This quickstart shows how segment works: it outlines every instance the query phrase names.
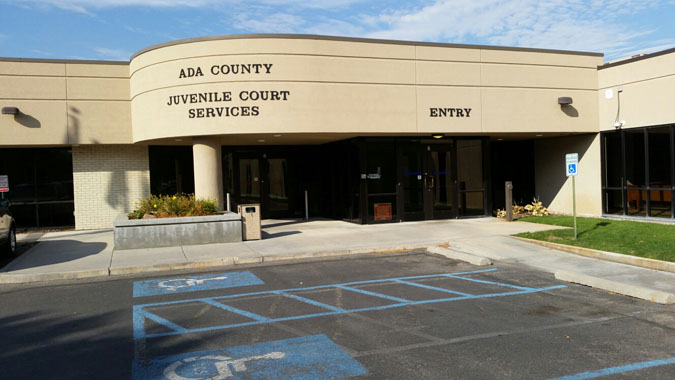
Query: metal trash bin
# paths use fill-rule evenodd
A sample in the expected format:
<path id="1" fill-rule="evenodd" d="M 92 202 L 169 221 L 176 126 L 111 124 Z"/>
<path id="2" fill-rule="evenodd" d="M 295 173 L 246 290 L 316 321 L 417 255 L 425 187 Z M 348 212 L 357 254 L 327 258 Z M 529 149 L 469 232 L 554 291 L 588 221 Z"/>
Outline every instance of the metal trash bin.
<path id="1" fill-rule="evenodd" d="M 260 204 L 242 204 L 238 206 L 238 214 L 240 214 L 242 218 L 242 232 L 244 241 L 253 240 L 261 240 L 261 227 Z"/>

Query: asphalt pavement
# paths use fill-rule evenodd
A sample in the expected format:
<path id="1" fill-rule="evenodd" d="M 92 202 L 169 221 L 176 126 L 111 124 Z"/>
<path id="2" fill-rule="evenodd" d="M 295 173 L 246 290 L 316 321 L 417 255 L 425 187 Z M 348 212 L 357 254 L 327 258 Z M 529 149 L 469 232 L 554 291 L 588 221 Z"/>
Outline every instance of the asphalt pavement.
<path id="1" fill-rule="evenodd" d="M 419 251 L 382 255 L 355 255 L 344 258 L 244 265 L 211 271 L 198 271 L 46 283 L 0 285 L 0 379 L 197 379 L 201 378 L 300 379 L 344 378 L 385 379 L 521 379 L 590 378 L 593 373 L 612 378 L 675 379 L 675 308 L 556 280 L 552 275 L 516 262 L 497 262 L 491 266 L 476 266 Z"/>

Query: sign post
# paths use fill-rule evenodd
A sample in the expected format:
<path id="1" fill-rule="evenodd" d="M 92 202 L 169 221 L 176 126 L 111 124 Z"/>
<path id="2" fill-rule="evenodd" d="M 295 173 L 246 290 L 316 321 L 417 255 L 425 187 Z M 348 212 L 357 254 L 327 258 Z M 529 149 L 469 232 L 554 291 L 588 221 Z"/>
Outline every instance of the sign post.
<path id="1" fill-rule="evenodd" d="M 9 191 L 9 187 L 8 176 L 6 175 L 0 175 L 0 192 L 2 195 L 2 199 L 4 199 L 4 193 Z"/>
<path id="2" fill-rule="evenodd" d="M 578 153 L 572 153 L 570 154 L 566 154 L 566 173 L 567 177 L 572 177 L 573 204 L 574 231 L 574 240 L 577 240 L 577 231 L 576 208 L 576 201 L 575 182 L 575 178 L 578 173 Z"/>

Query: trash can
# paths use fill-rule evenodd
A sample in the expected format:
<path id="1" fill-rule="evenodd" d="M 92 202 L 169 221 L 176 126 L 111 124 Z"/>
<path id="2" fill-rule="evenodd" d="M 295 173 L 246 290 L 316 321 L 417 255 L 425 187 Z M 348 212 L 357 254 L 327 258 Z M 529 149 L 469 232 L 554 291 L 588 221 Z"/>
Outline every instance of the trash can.
<path id="1" fill-rule="evenodd" d="M 261 229 L 260 204 L 242 204 L 238 206 L 238 212 L 242 218 L 242 232 L 244 241 L 251 240 L 261 240 Z"/>

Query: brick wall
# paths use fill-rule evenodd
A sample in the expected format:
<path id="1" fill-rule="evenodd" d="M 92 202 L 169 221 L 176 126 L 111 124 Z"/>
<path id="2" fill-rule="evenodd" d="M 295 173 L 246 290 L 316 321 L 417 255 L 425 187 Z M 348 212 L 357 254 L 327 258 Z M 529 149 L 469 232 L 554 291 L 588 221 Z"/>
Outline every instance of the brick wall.
<path id="1" fill-rule="evenodd" d="M 73 179 L 76 229 L 105 229 L 112 228 L 114 219 L 120 214 L 130 212 L 133 206 L 131 203 L 149 195 L 150 189 L 148 146 L 122 145 L 84 145 L 82 146 L 73 146 Z"/>

